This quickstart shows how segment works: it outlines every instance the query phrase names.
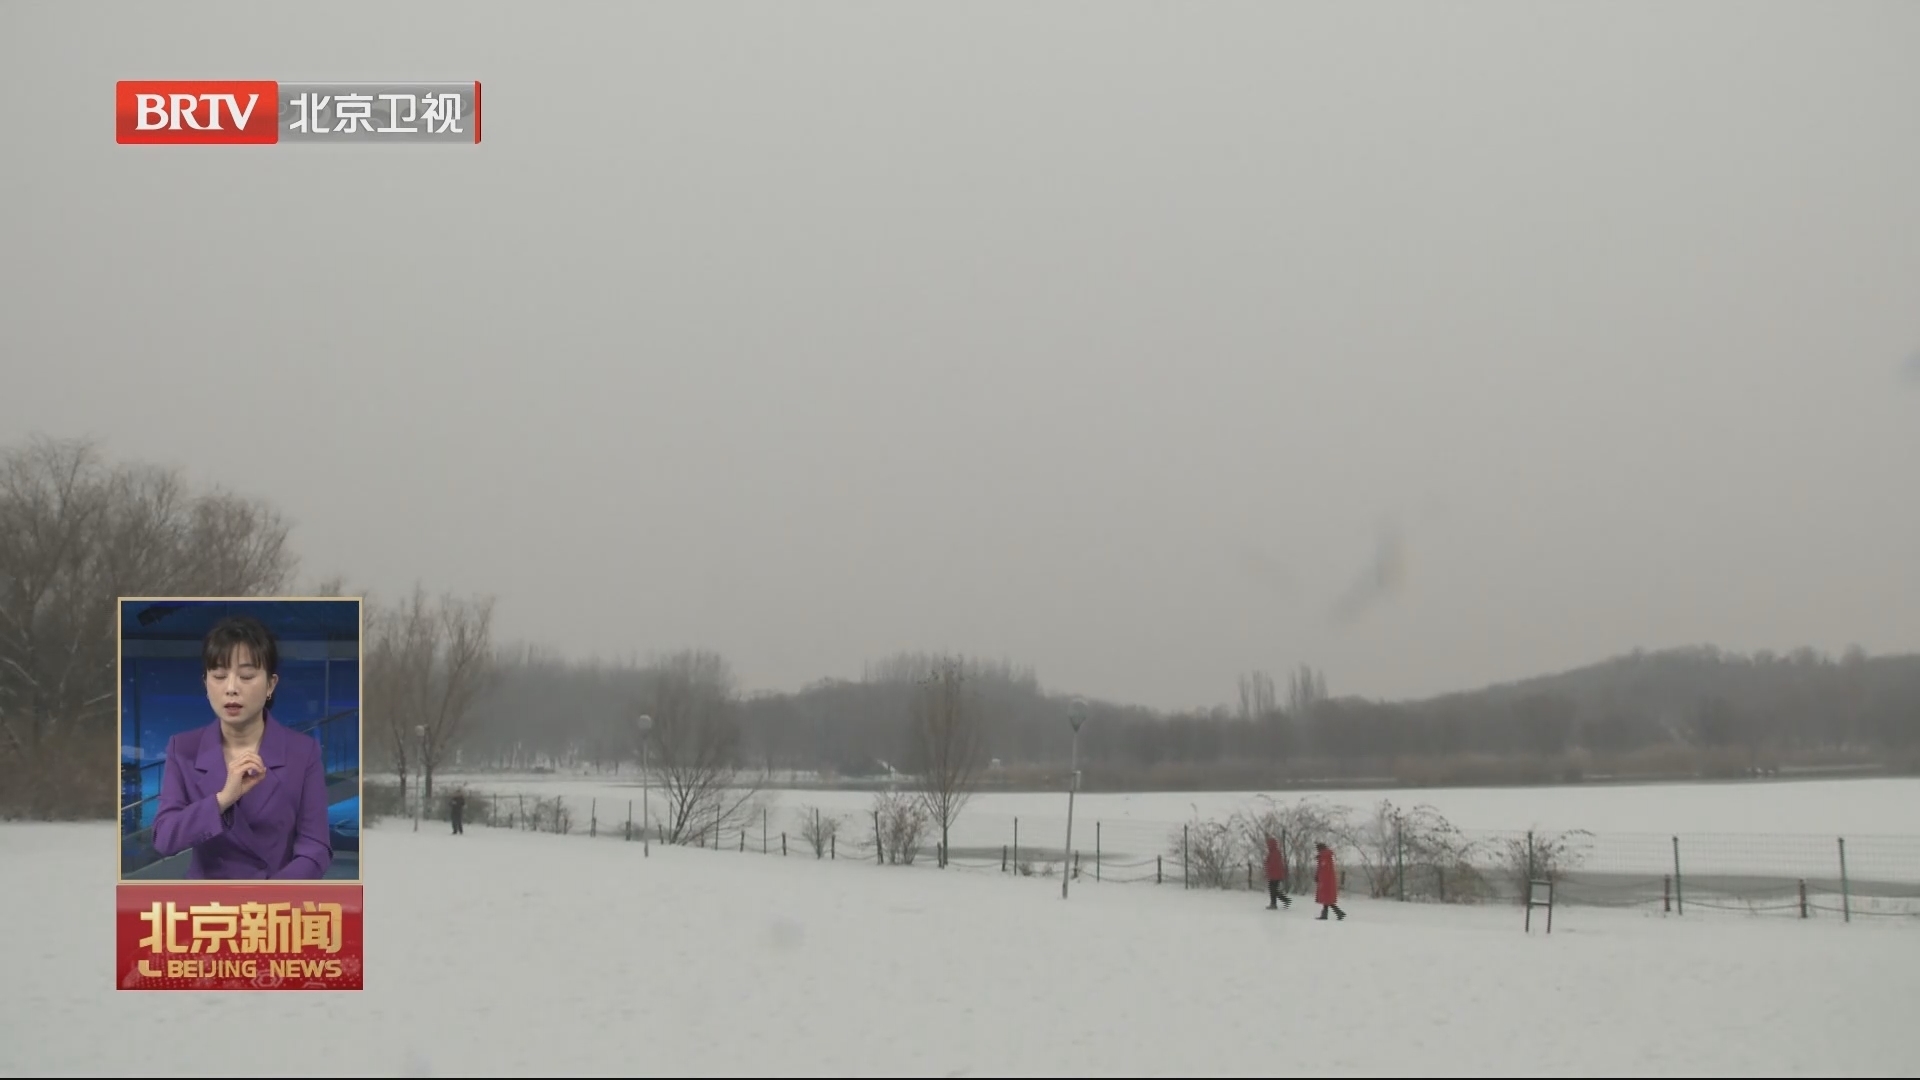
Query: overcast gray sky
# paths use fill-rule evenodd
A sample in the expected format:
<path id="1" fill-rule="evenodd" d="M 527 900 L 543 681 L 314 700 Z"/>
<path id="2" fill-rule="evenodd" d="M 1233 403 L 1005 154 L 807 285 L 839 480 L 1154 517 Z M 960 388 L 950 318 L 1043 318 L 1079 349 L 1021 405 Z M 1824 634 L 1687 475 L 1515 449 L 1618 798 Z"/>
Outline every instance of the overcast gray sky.
<path id="1" fill-rule="evenodd" d="M 580 656 L 706 645 L 730 656 L 746 688 L 792 688 L 900 648 L 953 649 L 1032 662 L 1048 686 L 1166 707 L 1227 701 L 1240 670 L 1319 664 L 1336 694 L 1419 695 L 1584 663 L 1637 646 L 1920 649 L 1920 387 L 1901 373 L 1920 345 L 1920 3 L 1015 4 L 0 3 L 0 77 L 9 147 L 0 174 L 0 439 L 95 434 L 112 450 L 271 498 L 293 517 L 307 577 L 497 593 L 502 631 Z M 115 79 L 195 77 L 484 81 L 482 146 L 122 148 L 112 138 Z M 1399 528 L 1402 584 L 1342 622 L 1328 615 Z"/>

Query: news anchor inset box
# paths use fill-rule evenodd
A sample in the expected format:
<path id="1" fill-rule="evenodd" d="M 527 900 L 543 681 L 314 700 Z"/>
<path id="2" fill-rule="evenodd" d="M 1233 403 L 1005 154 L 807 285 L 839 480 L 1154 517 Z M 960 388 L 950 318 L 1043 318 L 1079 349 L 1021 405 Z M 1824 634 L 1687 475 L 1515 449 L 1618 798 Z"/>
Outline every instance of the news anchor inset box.
<path id="1" fill-rule="evenodd" d="M 360 848 L 363 727 L 361 714 L 363 617 L 360 598 L 122 598 L 119 603 L 120 823 L 115 980 L 121 989 L 361 989 L 362 899 Z"/>
<path id="2" fill-rule="evenodd" d="M 272 145 L 282 143 L 479 143 L 481 139 L 481 83 L 476 82 L 285 83 L 272 81 L 120 81 L 115 88 L 116 141 L 121 144 L 190 145 Z"/>

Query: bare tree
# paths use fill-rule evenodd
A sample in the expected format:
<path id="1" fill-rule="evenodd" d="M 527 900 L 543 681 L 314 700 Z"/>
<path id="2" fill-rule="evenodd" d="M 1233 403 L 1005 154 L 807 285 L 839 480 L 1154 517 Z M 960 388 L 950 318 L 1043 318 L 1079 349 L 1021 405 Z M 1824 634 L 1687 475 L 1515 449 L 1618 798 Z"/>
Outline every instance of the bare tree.
<path id="1" fill-rule="evenodd" d="M 9 454 L 0 466 L 0 733 L 10 760 L 35 759 L 42 753 L 43 743 L 65 726 L 82 723 L 97 692 L 113 693 L 110 671 L 102 683 L 84 644 L 90 638 L 110 639 L 114 624 L 89 580 L 99 569 L 98 539 L 111 511 L 108 476 L 92 445 L 36 441 Z"/>
<path id="2" fill-rule="evenodd" d="M 1298 719 L 1307 719 L 1313 712 L 1316 706 L 1328 697 L 1324 673 L 1317 671 L 1309 665 L 1301 664 L 1289 677 L 1288 711 Z"/>
<path id="3" fill-rule="evenodd" d="M 951 828 L 977 788 L 979 773 L 984 763 L 984 733 L 980 707 L 966 685 L 967 679 L 962 662 L 951 657 L 937 660 L 928 675 L 919 679 L 910 708 L 912 736 L 908 765 L 910 772 L 918 778 L 919 794 L 930 822 L 940 834 L 940 866 L 945 867 Z"/>
<path id="4" fill-rule="evenodd" d="M 1275 685 L 1271 675 L 1263 670 L 1241 675 L 1239 682 L 1239 714 L 1241 720 L 1257 720 L 1265 718 L 1276 711 L 1278 707 Z"/>
<path id="5" fill-rule="evenodd" d="M 876 842 L 881 846 L 881 857 L 895 865 L 913 865 L 926 828 L 930 822 L 925 798 L 904 792 L 890 790 L 876 794 L 874 808 L 877 831 Z"/>
<path id="6" fill-rule="evenodd" d="M 716 653 L 702 650 L 684 650 L 654 664 L 650 672 L 652 728 L 643 738 L 651 740 L 646 756 L 667 804 L 666 841 L 680 845 L 711 833 L 717 841 L 722 831 L 738 827 L 753 810 L 759 786 L 737 773 L 741 739 L 735 708 L 733 678 L 727 661 Z"/>
<path id="7" fill-rule="evenodd" d="M 286 542 L 287 532 L 276 511 L 266 505 L 221 490 L 192 500 L 187 525 L 187 565 L 184 579 L 210 583 L 254 583 L 272 580 L 276 590 L 290 580 L 292 566 Z"/>
<path id="8" fill-rule="evenodd" d="M 273 595 L 294 571 L 285 522 L 267 504 L 219 491 L 195 494 L 176 471 L 143 465 L 110 464 L 93 442 L 37 438 L 0 453 L 0 793 L 0 812 L 50 816 L 110 814 L 118 799 L 111 778 L 99 766 L 116 735 L 113 714 L 118 597 L 128 595 Z"/>
<path id="9" fill-rule="evenodd" d="M 1387 897 L 1402 879 L 1408 834 L 1424 830 L 1408 827 L 1407 814 L 1388 799 L 1381 799 L 1373 808 L 1370 814 L 1350 831 L 1349 838 L 1367 882 L 1370 898 Z M 1431 809 L 1424 806 L 1415 808 L 1417 826 L 1421 812 Z"/>
<path id="10" fill-rule="evenodd" d="M 841 818 L 816 806 L 810 805 L 799 809 L 800 835 L 803 841 L 810 846 L 817 858 L 823 858 L 834 841 L 842 825 Z"/>
<path id="11" fill-rule="evenodd" d="M 1405 810 L 1384 799 L 1358 818 L 1351 807 L 1330 804 L 1309 796 L 1284 805 L 1263 795 L 1253 808 L 1236 812 L 1228 823 L 1245 845 L 1239 858 L 1259 862 L 1266 835 L 1274 836 L 1282 842 L 1290 875 L 1311 874 L 1315 843 L 1326 843 L 1356 867 L 1372 898 L 1391 896 L 1403 888 L 1407 899 L 1435 899 L 1447 902 L 1473 902 L 1485 896 L 1486 882 L 1479 868 L 1480 847 L 1432 807 L 1424 804 Z"/>
<path id="12" fill-rule="evenodd" d="M 1407 899 L 1462 903 L 1476 901 L 1484 896 L 1486 883 L 1479 867 L 1481 845 L 1463 833 L 1428 803 L 1404 809 L 1383 798 L 1373 808 L 1370 814 L 1345 833 L 1346 843 L 1357 856 L 1370 896 L 1377 898 L 1398 894 Z"/>
<path id="13" fill-rule="evenodd" d="M 1232 823 L 1200 818 L 1197 813 L 1188 824 L 1169 833 L 1168 854 L 1181 862 L 1183 875 L 1193 887 L 1230 889 L 1241 887 L 1241 871 L 1250 863 L 1244 835 Z"/>
<path id="14" fill-rule="evenodd" d="M 1527 902 L 1533 880 L 1559 880 L 1576 871 L 1591 853 L 1594 836 L 1589 830 L 1577 829 L 1556 832 L 1536 828 L 1522 837 L 1507 837 L 1500 845 L 1500 870 L 1504 872 L 1509 887 L 1515 889 L 1518 902 L 1523 905 Z"/>
<path id="15" fill-rule="evenodd" d="M 346 579 L 338 574 L 321 579 L 307 591 L 306 595 L 317 597 L 344 597 L 361 595 L 361 592 L 351 592 L 347 591 Z"/>
<path id="16" fill-rule="evenodd" d="M 405 805 L 419 740 L 413 734 L 412 703 L 408 700 L 407 671 L 419 665 L 419 641 L 407 639 L 408 629 L 397 612 L 387 609 L 369 596 L 363 600 L 362 618 L 366 636 L 362 648 L 363 714 L 376 718 L 377 738 L 398 781 L 401 804 Z"/>
<path id="17" fill-rule="evenodd" d="M 477 699 L 492 685 L 497 670 L 492 642 L 493 599 L 488 596 L 462 600 L 448 594 L 432 599 L 418 584 L 411 595 L 393 607 L 375 608 L 370 604 L 366 620 L 369 630 L 364 662 L 368 712 L 378 716 L 405 797 L 410 771 L 422 777 L 422 797 L 431 798 L 434 773 L 461 737 Z"/>
<path id="18" fill-rule="evenodd" d="M 1323 842 L 1334 845 L 1349 835 L 1349 808 L 1343 805 L 1330 804 L 1316 797 L 1304 797 L 1284 805 L 1263 794 L 1250 806 L 1230 816 L 1231 833 L 1242 844 L 1240 858 L 1257 862 L 1264 860 L 1265 837 L 1270 835 L 1281 841 L 1290 879 L 1311 869 L 1315 843 Z"/>
<path id="19" fill-rule="evenodd" d="M 862 681 L 869 684 L 892 683 L 905 685 L 919 682 L 930 668 L 945 662 L 951 658 L 922 652 L 900 652 L 880 660 L 865 663 Z M 963 667 L 976 682 L 995 683 L 1037 691 L 1039 685 L 1036 672 L 1031 665 L 1018 664 L 1009 659 L 993 660 L 982 658 L 973 658 L 963 662 Z"/>

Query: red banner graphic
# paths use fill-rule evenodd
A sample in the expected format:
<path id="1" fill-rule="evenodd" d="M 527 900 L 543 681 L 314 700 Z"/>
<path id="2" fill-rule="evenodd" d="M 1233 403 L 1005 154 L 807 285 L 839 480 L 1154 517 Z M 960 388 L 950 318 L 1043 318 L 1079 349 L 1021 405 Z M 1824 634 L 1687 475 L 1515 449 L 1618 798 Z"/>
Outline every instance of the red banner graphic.
<path id="1" fill-rule="evenodd" d="M 116 986 L 124 990 L 363 990 L 363 888 L 362 884 L 289 881 L 282 883 L 169 883 L 117 885 L 116 924 Z"/>

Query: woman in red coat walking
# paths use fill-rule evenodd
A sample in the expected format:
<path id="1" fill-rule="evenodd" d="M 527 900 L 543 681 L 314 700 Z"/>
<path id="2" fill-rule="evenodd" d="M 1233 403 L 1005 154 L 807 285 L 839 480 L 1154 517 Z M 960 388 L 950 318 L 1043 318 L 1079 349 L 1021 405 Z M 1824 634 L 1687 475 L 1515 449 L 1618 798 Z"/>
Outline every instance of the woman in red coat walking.
<path id="1" fill-rule="evenodd" d="M 1316 903 L 1321 904 L 1322 910 L 1317 919 L 1327 920 L 1329 909 L 1341 921 L 1347 917 L 1338 904 L 1338 881 L 1333 852 L 1325 843 L 1316 842 L 1316 867 L 1314 876 L 1316 885 Z"/>
<path id="2" fill-rule="evenodd" d="M 1277 839 L 1272 836 L 1266 836 L 1265 872 L 1269 887 L 1270 901 L 1268 907 L 1270 911 L 1283 904 L 1290 909 L 1292 899 L 1283 892 L 1283 884 L 1286 874 L 1286 864 Z"/>

